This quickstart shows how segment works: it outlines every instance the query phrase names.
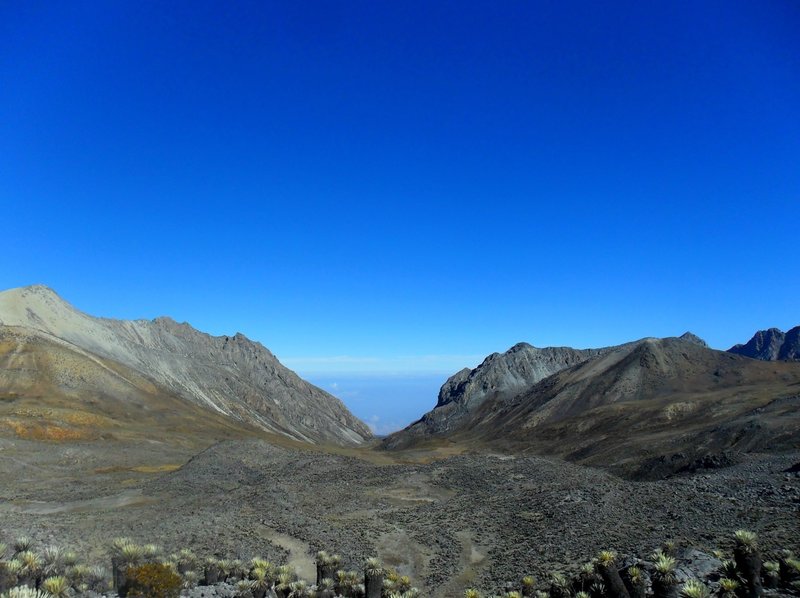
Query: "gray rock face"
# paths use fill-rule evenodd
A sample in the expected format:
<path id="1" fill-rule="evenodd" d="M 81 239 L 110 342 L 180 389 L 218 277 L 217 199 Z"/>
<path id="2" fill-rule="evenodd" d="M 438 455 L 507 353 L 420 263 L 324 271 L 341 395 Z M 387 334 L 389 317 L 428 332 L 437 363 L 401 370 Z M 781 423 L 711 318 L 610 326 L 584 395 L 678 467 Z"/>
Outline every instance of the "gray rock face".
<path id="1" fill-rule="evenodd" d="M 689 331 L 680 336 L 679 339 L 684 341 L 691 342 L 698 345 L 703 347 L 708 348 L 708 344 L 702 339 L 696 335 Z"/>
<path id="2" fill-rule="evenodd" d="M 800 325 L 785 333 L 779 329 L 775 328 L 759 331 L 745 344 L 738 344 L 728 350 L 729 352 L 764 361 L 787 360 L 800 360 Z"/>
<path id="3" fill-rule="evenodd" d="M 591 349 L 581 350 L 564 347 L 537 348 L 527 343 L 518 343 L 505 352 L 491 354 L 475 369 L 463 369 L 447 380 L 440 390 L 436 407 L 406 429 L 386 439 L 385 445 L 394 448 L 404 445 L 414 437 L 445 434 L 457 429 L 488 399 L 503 401 L 511 399 L 540 381 L 561 370 L 586 361 L 603 353 L 607 349 Z"/>
<path id="4" fill-rule="evenodd" d="M 611 354 L 619 354 L 643 343 L 647 346 L 656 339 L 645 339 L 631 343 L 597 349 L 575 349 L 568 347 L 548 347 L 540 349 L 525 343 L 516 344 L 504 353 L 492 353 L 475 370 L 463 369 L 446 381 L 439 392 L 439 397 L 434 409 L 406 428 L 387 437 L 383 444 L 386 448 L 395 449 L 410 446 L 422 439 L 434 436 L 445 436 L 457 433 L 467 433 L 480 423 L 490 428 L 500 424 L 492 423 L 498 416 L 499 411 L 524 396 L 540 383 L 560 372 Z M 708 349 L 706 342 L 690 331 L 677 338 L 664 339 L 682 346 Z"/>
<path id="5" fill-rule="evenodd" d="M 338 399 L 305 381 L 280 363 L 268 349 L 240 334 L 214 337 L 166 317 L 149 320 L 127 321 L 92 317 L 73 308 L 47 287 L 36 286 L 0 292 L 0 326 L 20 327 L 44 336 L 58 338 L 90 354 L 113 360 L 138 371 L 172 393 L 243 422 L 296 439 L 316 443 L 357 444 L 372 436 L 367 426 L 352 415 Z"/>

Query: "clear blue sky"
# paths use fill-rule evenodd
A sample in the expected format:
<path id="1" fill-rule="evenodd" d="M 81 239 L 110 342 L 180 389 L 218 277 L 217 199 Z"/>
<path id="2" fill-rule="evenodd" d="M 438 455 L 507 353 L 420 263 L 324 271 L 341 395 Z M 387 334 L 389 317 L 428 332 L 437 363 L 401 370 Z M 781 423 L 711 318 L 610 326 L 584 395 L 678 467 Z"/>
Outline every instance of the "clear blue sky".
<path id="1" fill-rule="evenodd" d="M 204 2 L 5 2 L 0 5 L 0 208 L 3 226 L 0 288 L 45 282 L 78 307 L 96 315 L 135 318 L 167 314 L 218 335 L 242 330 L 300 372 L 451 372 L 522 340 L 538 345 L 598 346 L 692 330 L 720 349 L 745 340 L 758 328 L 800 325 L 800 254 L 800 2 L 787 1 L 475 2 Z"/>

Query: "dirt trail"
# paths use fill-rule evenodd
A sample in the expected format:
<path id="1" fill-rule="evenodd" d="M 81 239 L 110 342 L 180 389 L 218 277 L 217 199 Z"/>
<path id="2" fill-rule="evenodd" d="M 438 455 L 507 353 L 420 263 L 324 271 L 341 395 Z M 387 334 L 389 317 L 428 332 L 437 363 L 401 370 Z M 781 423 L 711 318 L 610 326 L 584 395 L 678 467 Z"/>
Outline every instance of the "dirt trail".
<path id="1" fill-rule="evenodd" d="M 263 526 L 260 528 L 261 536 L 273 544 L 282 548 L 288 552 L 289 556 L 286 563 L 294 568 L 302 579 L 316 581 L 316 566 L 313 559 L 310 555 L 311 551 L 309 544 L 302 541 L 289 535 L 281 533 L 270 527 Z"/>

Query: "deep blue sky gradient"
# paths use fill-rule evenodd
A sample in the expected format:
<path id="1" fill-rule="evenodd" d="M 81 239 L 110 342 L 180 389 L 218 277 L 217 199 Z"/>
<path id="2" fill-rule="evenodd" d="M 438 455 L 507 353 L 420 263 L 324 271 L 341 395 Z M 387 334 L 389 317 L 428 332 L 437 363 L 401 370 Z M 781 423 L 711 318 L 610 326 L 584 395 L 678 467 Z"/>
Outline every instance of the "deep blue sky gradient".
<path id="1" fill-rule="evenodd" d="M 452 372 L 523 340 L 539 345 L 598 346 L 692 330 L 720 349 L 745 340 L 758 328 L 800 325 L 798 234 L 800 183 L 800 2 L 784 1 L 522 2 L 192 2 L 8 2 L 0 5 L 0 206 L 3 226 L 0 289 L 43 282 L 91 314 L 128 318 L 169 315 L 215 334 L 243 333 L 262 342 L 299 372 Z"/>

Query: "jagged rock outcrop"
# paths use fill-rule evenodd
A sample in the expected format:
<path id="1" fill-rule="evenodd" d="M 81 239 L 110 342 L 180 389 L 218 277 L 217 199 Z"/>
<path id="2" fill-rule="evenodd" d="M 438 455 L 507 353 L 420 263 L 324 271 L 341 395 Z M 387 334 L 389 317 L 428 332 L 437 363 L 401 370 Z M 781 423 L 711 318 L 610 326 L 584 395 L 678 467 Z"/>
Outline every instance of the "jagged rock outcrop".
<path id="1" fill-rule="evenodd" d="M 785 333 L 777 328 L 758 331 L 746 344 L 738 344 L 730 348 L 729 352 L 764 361 L 789 360 L 800 360 L 800 325 Z"/>
<path id="2" fill-rule="evenodd" d="M 511 399 L 543 379 L 563 369 L 595 357 L 607 349 L 591 349 L 581 350 L 564 347 L 537 348 L 527 343 L 518 343 L 505 352 L 491 354 L 475 369 L 463 369 L 447 380 L 440 390 L 436 407 L 404 430 L 388 437 L 384 444 L 392 449 L 411 444 L 415 439 L 446 434 L 459 428 L 479 406 L 489 399 L 500 402 Z"/>
<path id="3" fill-rule="evenodd" d="M 708 348 L 706 341 L 689 331 L 680 336 L 679 339 L 684 341 L 693 343 L 698 345 L 704 347 Z"/>
<path id="4" fill-rule="evenodd" d="M 232 336 L 212 336 L 166 317 L 149 320 L 126 321 L 92 317 L 75 309 L 46 286 L 33 286 L 0 292 L 0 326 L 68 343 L 84 354 L 118 363 L 146 377 L 167 392 L 239 421 L 299 440 L 316 443 L 358 444 L 371 436 L 367 426 L 352 415 L 338 399 L 305 381 L 280 363 L 268 349 L 239 333 Z"/>

